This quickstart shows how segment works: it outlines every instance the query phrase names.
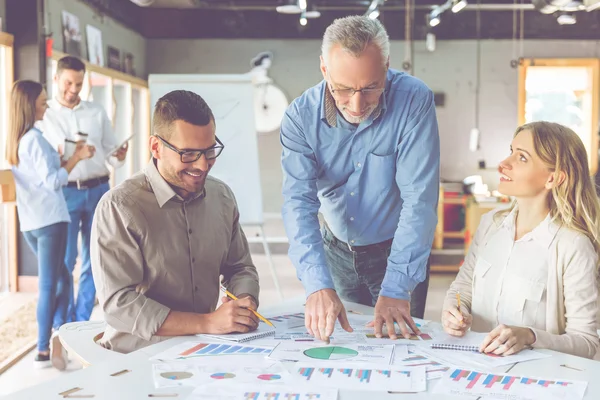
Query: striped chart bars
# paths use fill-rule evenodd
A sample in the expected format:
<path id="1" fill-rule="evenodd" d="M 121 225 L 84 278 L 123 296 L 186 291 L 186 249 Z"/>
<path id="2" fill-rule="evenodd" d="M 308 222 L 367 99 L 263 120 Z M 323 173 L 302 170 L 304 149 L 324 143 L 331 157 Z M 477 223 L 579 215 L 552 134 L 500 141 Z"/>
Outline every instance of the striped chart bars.
<path id="1" fill-rule="evenodd" d="M 388 377 L 386 378 L 391 378 L 391 370 L 377 370 L 378 373 L 382 375 Z"/>
<path id="2" fill-rule="evenodd" d="M 310 381 L 311 378 L 315 369 L 316 368 L 301 368 L 300 367 L 299 372 L 302 377 L 305 377 L 307 381 Z"/>
<path id="3" fill-rule="evenodd" d="M 183 359 L 202 356 L 215 356 L 228 355 L 267 354 L 271 353 L 271 349 L 259 347 L 245 346 L 242 345 L 220 344 L 200 343 L 179 353 L 177 359 Z"/>
<path id="4" fill-rule="evenodd" d="M 408 378 L 410 378 L 411 374 L 411 371 L 401 370 L 403 371 L 396 371 L 402 375 L 404 375 Z"/>
<path id="5" fill-rule="evenodd" d="M 514 384 L 529 385 L 537 385 L 548 388 L 554 385 L 559 386 L 566 387 L 574 384 L 571 382 L 536 379 L 524 377 L 505 375 L 498 375 L 460 369 L 456 369 L 451 373 L 450 378 L 454 381 L 459 381 L 464 378 L 468 381 L 466 389 L 473 389 L 480 380 L 482 385 L 486 388 L 491 389 L 497 383 L 501 386 L 501 390 L 507 391 L 511 389 Z"/>
<path id="6" fill-rule="evenodd" d="M 365 370 L 360 369 L 356 370 L 356 377 L 360 380 L 361 384 L 363 382 L 369 383 L 370 381 L 372 370 Z"/>
<path id="7" fill-rule="evenodd" d="M 300 394 L 296 393 L 285 393 L 282 397 L 281 399 L 284 400 L 300 400 Z"/>
<path id="8" fill-rule="evenodd" d="M 244 400 L 258 400 L 261 393 L 259 392 L 248 392 L 244 393 Z"/>
<path id="9" fill-rule="evenodd" d="M 321 373 L 329 378 L 331 378 L 332 375 L 334 371 L 334 368 L 319 368 L 319 372 L 321 372 Z"/>
<path id="10" fill-rule="evenodd" d="M 353 369 L 338 369 L 339 372 L 346 376 L 351 377 L 352 375 Z"/>

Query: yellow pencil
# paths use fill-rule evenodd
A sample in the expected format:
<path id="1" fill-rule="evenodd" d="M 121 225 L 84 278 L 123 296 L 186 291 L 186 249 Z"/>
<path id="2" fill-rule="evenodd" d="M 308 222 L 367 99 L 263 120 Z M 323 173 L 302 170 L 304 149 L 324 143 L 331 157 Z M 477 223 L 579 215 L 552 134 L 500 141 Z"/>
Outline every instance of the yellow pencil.
<path id="1" fill-rule="evenodd" d="M 274 325 L 260 314 L 256 311 L 252 310 L 249 311 L 251 311 L 261 320 L 272 327 L 274 327 Z M 238 298 L 230 292 L 222 285 L 221 286 L 221 290 L 229 297 L 233 300 L 238 300 Z"/>
<path id="2" fill-rule="evenodd" d="M 457 292 L 456 295 L 458 307 L 459 312 L 461 307 L 460 292 Z"/>

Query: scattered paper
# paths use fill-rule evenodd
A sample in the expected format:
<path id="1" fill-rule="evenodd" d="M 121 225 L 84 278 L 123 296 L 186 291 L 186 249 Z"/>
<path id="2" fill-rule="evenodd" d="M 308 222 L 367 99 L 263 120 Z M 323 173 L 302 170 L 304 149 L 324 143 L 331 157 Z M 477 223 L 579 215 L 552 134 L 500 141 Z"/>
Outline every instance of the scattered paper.
<path id="1" fill-rule="evenodd" d="M 273 360 L 284 361 L 321 362 L 330 362 L 332 361 L 344 363 L 372 363 L 386 365 L 391 363 L 394 351 L 394 346 L 390 345 L 367 345 L 355 344 L 333 345 L 318 346 L 294 342 L 283 342 L 277 345 L 268 357 Z"/>
<path id="2" fill-rule="evenodd" d="M 211 388 L 201 387 L 194 390 L 186 400 L 281 400 L 337 400 L 338 393 L 337 389 L 318 388 L 308 389 L 304 386 L 293 386 L 289 385 L 283 386 L 245 385 L 242 387 L 238 387 L 220 384 L 209 387 Z"/>
<path id="3" fill-rule="evenodd" d="M 549 400 L 567 399 L 572 400 L 582 399 L 586 390 L 587 382 L 578 381 L 550 380 L 541 378 L 518 375 L 492 374 L 471 370 L 457 369 L 453 368 L 445 373 L 442 379 L 438 381 L 433 391 L 434 394 L 461 396 L 483 396 L 491 398 L 518 400 L 536 400 L 540 399 Z"/>
<path id="4" fill-rule="evenodd" d="M 248 356 L 260 356 L 265 357 L 271 353 L 273 347 L 244 345 L 219 342 L 197 342 L 189 341 L 174 346 L 150 358 L 152 360 L 183 360 L 203 357 Z"/>
<path id="5" fill-rule="evenodd" d="M 346 364 L 330 363 L 326 365 L 316 365 L 312 363 L 299 363 L 294 366 L 292 375 L 300 381 L 311 385 L 341 388 L 349 390 L 389 391 L 412 392 L 426 391 L 426 367 L 409 368 L 395 367 L 379 367 L 366 364 Z"/>
<path id="6" fill-rule="evenodd" d="M 253 384 L 287 384 L 291 383 L 291 376 L 281 363 L 265 361 L 252 365 L 239 365 L 223 362 L 211 363 L 211 365 L 204 365 L 185 361 L 187 362 L 174 362 L 153 364 L 153 376 L 156 389 L 160 388 L 182 386 L 196 386 L 212 385 L 221 382 L 226 383 L 230 386 Z"/>
<path id="7" fill-rule="evenodd" d="M 407 348 L 407 354 L 398 351 L 398 348 L 402 345 L 397 345 L 392 365 L 406 367 L 426 367 L 426 376 L 427 380 L 431 380 L 441 378 L 446 371 L 450 369 L 450 367 L 443 364 L 419 351 L 421 348 L 414 346 L 402 346 Z"/>

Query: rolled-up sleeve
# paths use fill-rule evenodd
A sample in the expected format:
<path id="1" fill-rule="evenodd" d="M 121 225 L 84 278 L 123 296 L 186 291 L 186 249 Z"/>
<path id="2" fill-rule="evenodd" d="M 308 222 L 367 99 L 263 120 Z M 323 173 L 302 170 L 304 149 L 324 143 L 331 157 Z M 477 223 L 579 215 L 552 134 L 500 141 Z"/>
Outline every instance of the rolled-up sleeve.
<path id="1" fill-rule="evenodd" d="M 317 195 L 317 175 L 318 167 L 314 152 L 306 142 L 294 103 L 285 114 L 280 131 L 280 138 L 283 149 L 282 158 L 284 203 L 282 213 L 285 229 L 290 242 L 289 255 L 291 260 L 296 268 L 298 277 L 303 283 L 307 296 L 319 290 L 334 287 L 332 279 L 327 266 L 318 217 L 320 202 Z"/>
<path id="2" fill-rule="evenodd" d="M 234 295 L 248 294 L 252 295 L 257 302 L 259 301 L 259 280 L 257 271 L 252 261 L 247 240 L 239 223 L 239 212 L 237 206 L 234 209 L 234 220 L 232 230 L 231 240 L 225 263 L 221 267 L 220 273 L 223 275 L 225 285 Z M 229 194 L 233 199 L 233 192 Z"/>
<path id="3" fill-rule="evenodd" d="M 93 275 L 96 285 L 98 297 L 103 310 L 106 322 L 117 331 L 131 334 L 149 341 L 162 325 L 171 309 L 144 295 L 144 262 L 142 253 L 140 249 L 140 238 L 143 233 L 135 224 L 126 207 L 111 199 L 110 192 L 98 204 L 93 221 L 91 240 L 91 258 Z"/>
<path id="4" fill-rule="evenodd" d="M 428 89 L 420 98 L 414 101 L 414 109 L 411 113 L 412 118 L 407 122 L 407 129 L 398 148 L 396 182 L 402 198 L 402 208 L 394 238 L 386 272 L 382 285 L 380 295 L 393 298 L 410 300 L 410 293 L 417 284 L 425 279 L 427 262 L 430 252 L 437 220 L 437 206 L 439 190 L 440 145 L 433 93 Z"/>

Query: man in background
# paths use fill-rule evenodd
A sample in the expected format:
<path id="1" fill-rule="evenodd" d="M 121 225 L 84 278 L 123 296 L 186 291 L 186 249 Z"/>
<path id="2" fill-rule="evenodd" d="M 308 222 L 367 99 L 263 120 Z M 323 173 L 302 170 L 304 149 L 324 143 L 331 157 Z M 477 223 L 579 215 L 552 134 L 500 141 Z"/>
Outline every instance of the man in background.
<path id="1" fill-rule="evenodd" d="M 127 151 L 127 147 L 116 149 L 118 143 L 107 114 L 103 107 L 97 104 L 82 100 L 79 95 L 82 89 L 85 75 L 85 64 L 77 57 L 65 56 L 58 61 L 56 74 L 54 78 L 57 88 L 57 93 L 53 94 L 53 99 L 48 102 L 49 108 L 45 115 L 41 128 L 47 140 L 56 148 L 64 147 L 65 156 L 69 156 L 70 143 L 83 140 L 97 149 L 92 158 L 79 162 L 69 175 L 69 183 L 63 190 L 71 220 L 69 225 L 65 261 L 67 267 L 72 274 L 76 263 L 78 252 L 79 233 L 81 233 L 81 269 L 77 298 L 71 293 L 67 322 L 89 320 L 95 301 L 96 293 L 90 260 L 90 238 L 92 221 L 98 201 L 109 189 L 109 165 L 115 168 L 123 166 Z"/>

